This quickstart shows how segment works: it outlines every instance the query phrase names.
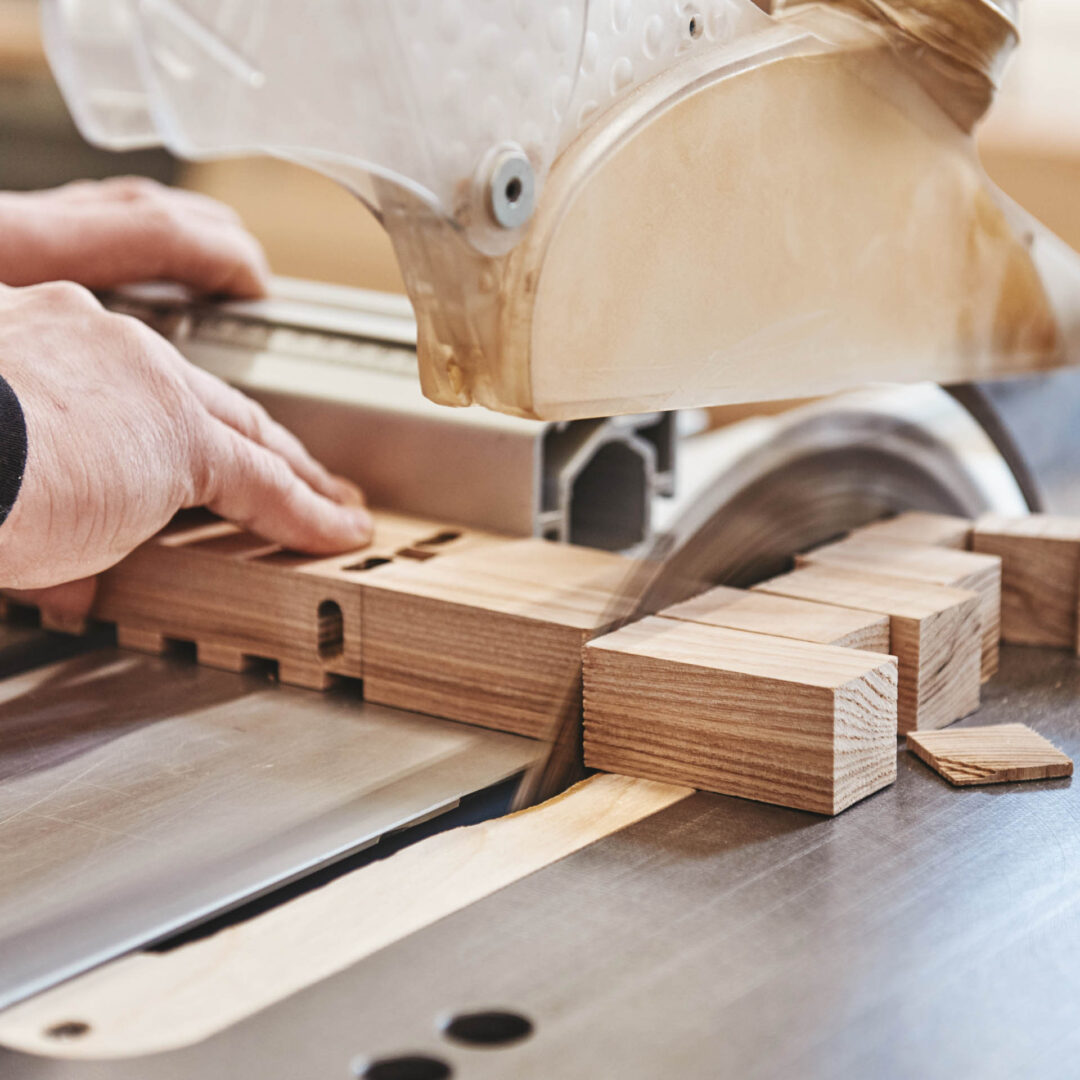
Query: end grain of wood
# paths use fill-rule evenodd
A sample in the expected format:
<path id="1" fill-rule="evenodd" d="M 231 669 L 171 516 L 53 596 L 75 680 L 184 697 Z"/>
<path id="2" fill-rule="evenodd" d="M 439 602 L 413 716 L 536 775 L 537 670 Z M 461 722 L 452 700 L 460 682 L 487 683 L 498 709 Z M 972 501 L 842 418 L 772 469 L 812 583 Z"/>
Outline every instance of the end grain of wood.
<path id="1" fill-rule="evenodd" d="M 953 784 L 961 786 L 1069 777 L 1073 772 L 1073 760 L 1025 724 L 1007 724 L 913 733 L 907 737 L 908 748 Z"/>

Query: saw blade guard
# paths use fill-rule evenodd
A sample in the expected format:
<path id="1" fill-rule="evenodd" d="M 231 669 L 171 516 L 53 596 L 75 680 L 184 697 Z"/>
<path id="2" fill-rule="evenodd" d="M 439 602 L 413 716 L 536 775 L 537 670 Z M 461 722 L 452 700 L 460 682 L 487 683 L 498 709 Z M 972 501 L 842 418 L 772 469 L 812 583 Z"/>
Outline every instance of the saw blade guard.
<path id="1" fill-rule="evenodd" d="M 162 143 L 179 156 L 198 159 L 262 152 L 301 163 L 334 177 L 378 209 L 380 180 L 399 185 L 467 233 L 471 245 L 490 255 L 513 247 L 557 152 L 602 110 L 688 53 L 723 43 L 768 20 L 750 0 L 491 0 L 479 5 L 456 0 L 325 0 L 315 5 L 286 0 L 44 0 L 43 17 L 47 53 L 82 134 L 98 145 L 120 150 Z M 510 193 L 529 200 L 516 214 L 492 212 L 492 182 L 505 173 Z"/>

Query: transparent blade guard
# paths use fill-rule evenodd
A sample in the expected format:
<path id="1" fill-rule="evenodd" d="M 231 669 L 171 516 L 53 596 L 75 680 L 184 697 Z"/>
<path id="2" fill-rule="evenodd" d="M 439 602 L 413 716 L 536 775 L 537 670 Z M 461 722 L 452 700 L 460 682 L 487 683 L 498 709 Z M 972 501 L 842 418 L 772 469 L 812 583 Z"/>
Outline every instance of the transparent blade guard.
<path id="1" fill-rule="evenodd" d="M 162 143 L 182 157 L 201 158 L 264 152 L 312 166 L 342 182 L 377 207 L 373 176 L 401 185 L 467 231 L 473 246 L 489 252 L 506 249 L 514 240 L 475 212 L 478 184 L 493 153 L 508 146 L 523 152 L 532 168 L 536 195 L 558 150 L 605 108 L 679 59 L 687 50 L 717 46 L 768 21 L 750 0 L 557 0 L 325 0 L 307 5 L 293 0 L 44 0 L 43 17 L 48 54 L 76 121 L 87 139 L 115 150 Z"/>

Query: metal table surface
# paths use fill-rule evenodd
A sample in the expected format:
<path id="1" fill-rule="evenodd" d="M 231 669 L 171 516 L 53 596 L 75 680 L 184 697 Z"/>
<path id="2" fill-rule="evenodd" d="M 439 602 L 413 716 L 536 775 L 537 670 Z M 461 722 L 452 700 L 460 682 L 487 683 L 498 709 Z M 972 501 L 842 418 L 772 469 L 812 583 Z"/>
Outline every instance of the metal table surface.
<path id="1" fill-rule="evenodd" d="M 102 648 L 39 667 L 29 667 L 69 647 L 33 631 L 6 631 L 0 642 L 0 659 L 22 656 L 29 669 L 0 681 L 0 1008 L 119 954 L 155 941 L 367 846 L 387 833 L 452 808 L 464 797 L 522 772 L 544 755 L 536 741 L 363 703 L 354 688 L 320 694 L 172 660 Z"/>
<path id="2" fill-rule="evenodd" d="M 67 1062 L 0 1053 L 0 1074 L 9 1080 L 278 1080 L 346 1078 L 358 1059 L 416 1051 L 446 1061 L 456 1078 L 799 1078 L 1074 1077 L 1080 1072 L 1080 791 L 1068 780 L 955 790 L 901 748 L 898 783 L 834 819 L 700 793 L 513 885 L 195 1047 L 130 1062 Z M 1027 721 L 1075 757 L 1080 751 L 1080 662 L 1063 653 L 1008 648 L 975 722 Z M 438 1027 L 449 1013 L 480 1006 L 522 1011 L 536 1025 L 532 1037 L 505 1048 L 465 1048 L 446 1041 Z"/>

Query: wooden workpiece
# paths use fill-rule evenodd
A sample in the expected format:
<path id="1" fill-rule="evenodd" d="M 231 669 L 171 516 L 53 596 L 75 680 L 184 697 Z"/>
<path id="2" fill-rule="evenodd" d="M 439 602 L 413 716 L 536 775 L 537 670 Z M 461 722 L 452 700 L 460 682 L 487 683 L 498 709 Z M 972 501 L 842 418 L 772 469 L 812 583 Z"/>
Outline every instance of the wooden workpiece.
<path id="1" fill-rule="evenodd" d="M 635 563 L 619 555 L 539 540 L 522 540 L 421 564 L 399 563 L 374 570 L 365 580 L 363 619 L 363 671 L 365 699 L 534 737 L 549 737 L 568 719 L 579 715 L 581 704 L 581 649 L 586 641 L 608 628 L 624 614 L 617 600 Z"/>
<path id="2" fill-rule="evenodd" d="M 1025 517 L 983 516 L 976 523 L 973 535 L 973 550 L 999 556 L 1002 560 L 1001 639 L 1006 643 L 1078 648 L 1078 605 L 1080 601 L 1080 517 L 1071 517 L 1033 514 Z"/>
<path id="3" fill-rule="evenodd" d="M 1024 723 L 1004 724 L 909 734 L 906 741 L 909 749 L 953 784 L 959 786 L 1069 777 L 1073 772 L 1073 761 L 1050 742 Z"/>
<path id="4" fill-rule="evenodd" d="M 397 514 L 376 512 L 374 544 L 358 551 L 332 557 L 311 557 L 289 552 L 202 511 L 181 513 L 168 527 L 100 577 L 91 617 L 115 625 L 119 646 L 160 654 L 174 642 L 194 642 L 200 663 L 229 670 L 242 671 L 256 660 L 275 661 L 281 682 L 314 689 L 324 689 L 335 675 L 361 677 L 361 588 L 372 569 L 398 561 L 414 565 L 472 547 L 504 543 L 502 538 Z"/>
<path id="5" fill-rule="evenodd" d="M 888 653 L 890 637 L 889 620 L 887 616 L 758 592 L 719 586 L 689 600 L 671 606 L 658 613 L 660 617 L 677 619 L 733 629 L 844 647 Z"/>
<path id="6" fill-rule="evenodd" d="M 974 521 L 963 517 L 919 511 L 909 511 L 884 520 L 874 522 L 853 531 L 850 535 L 856 537 L 894 542 L 903 542 L 966 550 L 970 548 Z"/>
<path id="7" fill-rule="evenodd" d="M 900 577 L 972 591 L 980 596 L 979 615 L 982 643 L 981 674 L 984 683 L 998 670 L 1001 602 L 1001 559 L 997 556 L 908 543 L 884 541 L 872 536 L 856 535 L 797 556 L 796 565 L 828 565 L 860 571 Z"/>
<path id="8" fill-rule="evenodd" d="M 906 579 L 817 565 L 803 567 L 754 587 L 758 591 L 883 614 L 890 618 L 890 650 L 899 660 L 899 691 L 898 716 L 900 732 L 943 727 L 978 708 L 981 682 L 981 636 L 978 613 L 979 597 L 973 592 Z"/>
<path id="9" fill-rule="evenodd" d="M 585 761 L 588 766 L 832 815 L 893 781 L 896 774 L 897 667 L 894 657 L 666 618 L 646 618 L 594 641 L 584 648 Z"/>

